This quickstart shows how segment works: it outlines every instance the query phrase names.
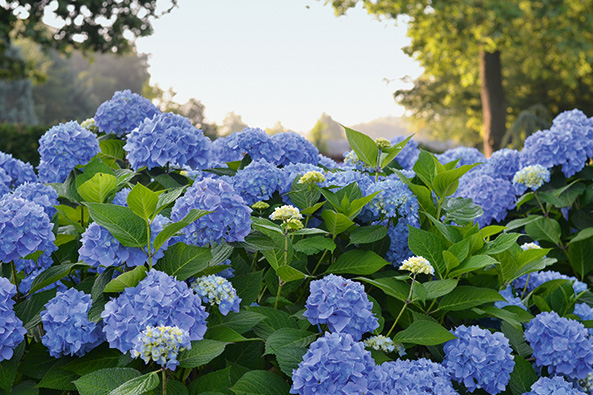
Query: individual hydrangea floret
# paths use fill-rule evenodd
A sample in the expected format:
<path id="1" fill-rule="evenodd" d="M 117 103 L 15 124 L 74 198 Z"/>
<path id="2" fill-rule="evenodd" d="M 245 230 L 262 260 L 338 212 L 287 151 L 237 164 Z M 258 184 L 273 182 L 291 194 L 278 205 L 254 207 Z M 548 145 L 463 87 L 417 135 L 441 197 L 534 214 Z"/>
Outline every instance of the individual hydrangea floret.
<path id="1" fill-rule="evenodd" d="M 566 280 L 573 281 L 573 287 L 575 294 L 587 290 L 587 285 L 574 277 L 565 275 L 555 271 L 542 271 L 538 272 L 535 272 L 524 275 L 518 278 L 511 283 L 514 289 L 522 291 L 525 287 L 527 292 L 531 292 L 536 288 L 545 283 L 552 280 Z"/>
<path id="2" fill-rule="evenodd" d="M 22 198 L 35 203 L 41 206 L 51 220 L 57 212 L 57 208 L 53 207 L 58 205 L 58 194 L 54 188 L 45 185 L 41 183 L 23 183 L 13 191 L 13 195 L 18 198 Z"/>
<path id="3" fill-rule="evenodd" d="M 295 219 L 299 220 L 303 218 L 298 208 L 290 205 L 284 205 L 280 207 L 277 207 L 274 211 L 269 217 L 272 220 L 289 221 L 287 220 Z"/>
<path id="4" fill-rule="evenodd" d="M 382 351 L 388 353 L 395 351 L 401 356 L 405 355 L 406 353 L 405 349 L 402 344 L 398 343 L 394 343 L 392 339 L 388 337 L 382 335 L 372 336 L 364 340 L 365 347 L 371 348 L 378 351 Z"/>
<path id="5" fill-rule="evenodd" d="M 391 148 L 391 141 L 385 138 L 381 137 L 374 139 L 375 144 L 379 150 L 383 150 Z"/>
<path id="6" fill-rule="evenodd" d="M 100 151 L 99 144 L 96 136 L 91 132 L 84 128 L 74 121 L 71 121 L 64 124 L 60 124 L 51 128 L 40 138 L 38 151 L 40 155 L 40 163 L 38 167 L 39 173 L 39 181 L 46 183 L 60 183 L 65 181 L 70 171 L 78 165 L 85 165 Z"/>
<path id="7" fill-rule="evenodd" d="M 593 369 L 593 344 L 589 341 L 587 329 L 578 321 L 559 316 L 555 311 L 540 313 L 528 323 L 528 328 L 525 332 L 525 338 L 531 346 L 538 367 L 546 366 L 550 374 L 565 376 L 572 379 L 584 379 Z"/>
<path id="8" fill-rule="evenodd" d="M 441 154 L 435 155 L 441 164 L 446 164 L 455 160 L 460 159 L 457 166 L 470 165 L 477 163 L 481 163 L 486 161 L 485 157 L 480 151 L 475 148 L 471 147 L 458 147 L 449 149 Z"/>
<path id="9" fill-rule="evenodd" d="M 495 151 L 483 166 L 483 171 L 494 179 L 503 179 L 507 181 L 511 181 L 516 173 L 520 168 L 519 161 L 520 163 L 520 155 L 519 151 L 512 149 L 504 148 L 497 151 Z"/>
<path id="10" fill-rule="evenodd" d="M 88 320 L 88 312 L 92 304 L 91 296 L 73 288 L 60 292 L 46 304 L 45 310 L 41 312 L 41 319 L 45 333 L 41 341 L 48 349 L 51 356 L 59 358 L 65 355 L 75 356 L 83 356 L 102 342 L 104 338 L 101 330 L 101 326 Z"/>
<path id="11" fill-rule="evenodd" d="M 37 175 L 35 173 L 33 166 L 20 160 L 15 158 L 11 155 L 0 151 L 0 168 L 7 177 L 3 179 L 9 188 L 14 188 L 24 183 L 29 182 L 33 183 L 38 181 Z"/>
<path id="12" fill-rule="evenodd" d="M 17 318 L 14 312 L 13 307 L 15 303 L 12 299 L 16 294 L 16 287 L 6 278 L 0 277 L 0 351 L 0 362 L 4 360 L 8 360 L 12 358 L 14 350 L 24 339 L 26 331 L 21 320 Z"/>
<path id="13" fill-rule="evenodd" d="M 477 388 L 482 388 L 490 394 L 497 394 L 504 391 L 510 379 L 510 374 L 513 370 L 515 365 L 508 339 L 500 332 L 491 333 L 490 331 L 474 326 L 467 327 L 462 325 L 451 332 L 458 338 L 447 342 L 444 347 L 445 358 L 443 364 L 453 379 L 464 384 L 468 391 L 472 392 Z"/>
<path id="14" fill-rule="evenodd" d="M 129 90 L 116 91 L 111 99 L 106 101 L 99 106 L 94 117 L 94 122 L 100 131 L 107 133 L 113 133 L 119 136 L 123 136 L 139 126 L 142 121 L 146 118 L 150 119 L 154 116 L 160 113 L 157 107 L 151 103 L 151 101 Z"/>
<path id="15" fill-rule="evenodd" d="M 517 189 L 518 193 L 524 193 L 527 188 L 535 191 L 541 187 L 544 183 L 550 181 L 550 171 L 544 167 L 540 165 L 531 165 L 523 168 L 516 173 L 513 178 L 513 182 Z"/>
<path id="16" fill-rule="evenodd" d="M 305 306 L 306 310 L 303 314 L 313 325 L 320 324 L 327 324 L 329 331 L 347 333 L 357 340 L 361 339 L 362 335 L 379 327 L 378 320 L 372 312 L 373 305 L 369 300 L 362 284 L 331 274 L 319 280 L 312 281 L 310 285 L 310 293 Z"/>
<path id="17" fill-rule="evenodd" d="M 282 151 L 282 155 L 276 163 L 278 165 L 287 165 L 291 163 L 302 163 L 317 164 L 318 162 L 319 150 L 310 142 L 305 138 L 294 132 L 286 132 L 276 134 L 271 138 L 272 142 Z"/>
<path id="18" fill-rule="evenodd" d="M 219 243 L 224 240 L 231 242 L 244 240 L 251 230 L 251 222 L 250 215 L 252 210 L 226 181 L 206 178 L 187 189 L 185 195 L 177 199 L 172 210 L 171 219 L 175 222 L 182 220 L 192 208 L 211 211 L 211 213 L 201 217 L 183 229 L 184 235 L 182 239 L 185 243 L 199 246 L 203 246 L 213 243 Z"/>
<path id="19" fill-rule="evenodd" d="M 574 314 L 578 316 L 581 320 L 593 320 L 593 308 L 587 304 L 585 303 L 576 303 L 574 309 Z M 593 335 L 593 328 L 587 328 L 587 330 L 590 336 Z"/>
<path id="20" fill-rule="evenodd" d="M 368 196 L 376 192 L 380 192 L 365 206 L 361 215 L 366 219 L 381 220 L 389 218 L 405 218 L 409 224 L 415 224 L 418 220 L 419 203 L 417 198 L 405 184 L 398 179 L 387 179 L 370 185 L 365 191 L 365 195 Z"/>
<path id="21" fill-rule="evenodd" d="M 553 377 L 542 377 L 537 380 L 531 387 L 531 391 L 523 394 L 524 395 L 581 395 L 584 393 L 574 388 L 573 384 L 568 382 L 563 378 L 559 376 L 555 376 Z"/>
<path id="22" fill-rule="evenodd" d="M 316 184 L 321 183 L 325 181 L 325 177 L 322 172 L 316 171 L 310 171 L 306 173 L 299 179 L 298 183 L 301 184 Z"/>
<path id="23" fill-rule="evenodd" d="M 428 260 L 423 257 L 419 256 L 414 256 L 409 258 L 403 262 L 399 269 L 402 270 L 406 270 L 411 272 L 415 275 L 420 273 L 425 274 L 434 274 L 434 269 Z"/>
<path id="24" fill-rule="evenodd" d="M 164 273 L 153 269 L 147 275 L 137 286 L 127 288 L 117 298 L 110 301 L 106 304 L 101 316 L 104 322 L 103 330 L 111 348 L 116 348 L 125 354 L 134 347 L 134 339 L 148 326 L 176 326 L 181 329 L 187 331 L 191 341 L 202 339 L 206 330 L 206 320 L 208 315 L 201 303 L 200 297 L 190 290 L 184 282 L 178 281 Z"/>
<path id="25" fill-rule="evenodd" d="M 514 295 L 512 286 L 508 286 L 504 289 L 499 291 L 500 295 L 504 297 L 505 301 L 495 301 L 495 307 L 501 309 L 506 306 L 517 306 L 523 309 L 523 310 L 527 310 L 527 308 L 522 302 L 521 298 Z"/>
<path id="26" fill-rule="evenodd" d="M 127 142 L 123 148 L 128 153 L 127 157 L 133 169 L 137 170 L 145 166 L 150 170 L 155 167 L 164 166 L 168 164 L 179 167 L 188 166 L 193 169 L 202 169 L 208 167 L 211 141 L 185 117 L 172 113 L 163 113 L 143 120 L 141 124 L 128 135 Z"/>
<path id="27" fill-rule="evenodd" d="M 386 373 L 386 379 L 382 381 L 382 394 L 391 395 L 429 394 L 448 395 L 454 395 L 459 394 L 453 387 L 449 376 L 445 368 L 441 365 L 421 357 L 419 360 L 399 360 L 386 362 L 378 367 Z"/>
<path id="28" fill-rule="evenodd" d="M 54 244 L 55 236 L 53 232 L 53 226 L 43 208 L 37 204 L 23 199 L 15 197 L 11 194 L 5 194 L 0 201 L 0 262 L 10 262 L 19 258 L 23 258 L 32 253 L 39 251 L 53 252 L 57 249 Z"/>
<path id="29" fill-rule="evenodd" d="M 302 395 L 317 394 L 334 394 L 338 395 L 357 394 L 366 394 L 381 395 L 380 389 L 371 385 L 369 378 L 376 366 L 369 351 L 365 350 L 363 343 L 355 341 L 351 335 L 343 333 L 327 333 L 322 337 L 318 339 L 310 345 L 297 369 L 293 370 L 292 378 L 293 383 L 289 393 Z"/>
<path id="30" fill-rule="evenodd" d="M 145 330 L 140 333 L 134 341 L 134 347 L 131 353 L 134 358 L 140 357 L 147 364 L 154 361 L 162 367 L 174 371 L 179 364 L 177 357 L 179 352 L 191 349 L 191 344 L 189 335 L 186 331 L 174 326 L 164 326 L 147 326 Z"/>
<path id="31" fill-rule="evenodd" d="M 221 314 L 225 316 L 231 311 L 238 313 L 239 311 L 241 299 L 237 294 L 231 283 L 224 278 L 218 275 L 209 275 L 198 278 L 192 285 L 193 290 L 199 295 L 203 302 L 212 305 L 212 306 L 217 305 Z"/>
<path id="32" fill-rule="evenodd" d="M 278 191 L 282 186 L 283 180 L 282 171 L 274 165 L 262 159 L 262 160 L 253 161 L 243 169 L 239 170 L 234 177 L 229 180 L 234 189 L 245 201 L 249 205 L 261 200 L 267 200 L 271 198 L 274 192 Z"/>
<path id="33" fill-rule="evenodd" d="M 414 139 L 410 139 L 400 152 L 399 152 L 395 158 L 397 162 L 403 169 L 411 171 L 418 158 L 420 151 L 418 147 L 418 143 Z M 405 136 L 398 136 L 390 140 L 392 145 L 398 144 L 406 138 Z"/>

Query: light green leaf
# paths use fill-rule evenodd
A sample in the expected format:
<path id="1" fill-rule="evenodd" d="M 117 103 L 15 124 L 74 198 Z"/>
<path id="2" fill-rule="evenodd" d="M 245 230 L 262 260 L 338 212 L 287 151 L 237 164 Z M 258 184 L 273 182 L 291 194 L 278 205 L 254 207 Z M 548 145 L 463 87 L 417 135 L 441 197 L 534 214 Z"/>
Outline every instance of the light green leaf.
<path id="1" fill-rule="evenodd" d="M 536 219 L 536 220 L 525 225 L 525 230 L 530 237 L 535 240 L 540 241 L 547 241 L 557 245 L 561 245 L 561 228 L 559 223 L 555 219 L 548 217 L 540 217 Z"/>
<path id="2" fill-rule="evenodd" d="M 193 209 L 180 221 L 171 223 L 165 226 L 159 234 L 155 238 L 153 243 L 153 247 L 155 251 L 159 249 L 166 241 L 182 229 L 201 217 L 210 213 L 209 211 L 201 210 L 197 209 Z"/>
<path id="3" fill-rule="evenodd" d="M 335 236 L 340 234 L 355 224 L 346 216 L 344 214 L 329 210 L 324 210 L 322 213 L 322 217 L 326 226 L 331 233 Z"/>
<path id="4" fill-rule="evenodd" d="M 378 149 L 374 141 L 369 137 L 364 134 L 343 126 L 346 132 L 346 136 L 349 144 L 360 160 L 367 164 L 369 167 L 374 168 L 377 166 Z"/>
<path id="5" fill-rule="evenodd" d="M 159 378 L 157 372 L 152 372 L 142 376 L 134 378 L 122 384 L 118 387 L 110 392 L 109 395 L 141 395 L 156 388 L 159 384 Z"/>
<path id="6" fill-rule="evenodd" d="M 147 268 L 144 266 L 138 266 L 130 271 L 123 273 L 114 279 L 109 282 L 105 287 L 103 292 L 109 293 L 114 292 L 121 292 L 125 290 L 125 288 L 132 287 L 136 287 L 142 279 L 146 277 Z"/>
<path id="7" fill-rule="evenodd" d="M 303 279 L 308 276 L 293 267 L 287 265 L 283 265 L 276 269 L 276 274 L 285 282 L 290 282 L 299 280 Z"/>
<path id="8" fill-rule="evenodd" d="M 102 173 L 96 173 L 92 178 L 85 182 L 77 188 L 77 191 L 82 198 L 86 201 L 91 202 L 103 203 L 109 195 L 115 192 L 116 188 L 116 178 L 114 175 Z"/>
<path id="9" fill-rule="evenodd" d="M 127 199 L 128 207 L 137 215 L 141 218 L 147 220 L 152 217 L 153 214 L 156 209 L 159 199 L 158 194 L 145 187 L 143 184 L 137 183 L 129 193 Z"/>
<path id="10" fill-rule="evenodd" d="M 422 284 L 427 292 L 426 299 L 428 300 L 435 299 L 439 297 L 443 296 L 451 292 L 456 287 L 458 283 L 458 279 L 447 279 L 443 280 L 430 281 Z"/>
<path id="11" fill-rule="evenodd" d="M 494 265 L 499 262 L 497 260 L 488 255 L 475 255 L 470 257 L 464 261 L 453 271 L 449 273 L 449 277 L 454 277 L 459 276 L 466 273 L 475 271 L 489 266 Z"/>
<path id="12" fill-rule="evenodd" d="M 83 376 L 75 381 L 73 381 L 80 395 L 108 395 L 113 390 L 127 381 L 140 376 L 141 374 L 137 370 L 129 368 L 109 368 L 98 370 Z"/>

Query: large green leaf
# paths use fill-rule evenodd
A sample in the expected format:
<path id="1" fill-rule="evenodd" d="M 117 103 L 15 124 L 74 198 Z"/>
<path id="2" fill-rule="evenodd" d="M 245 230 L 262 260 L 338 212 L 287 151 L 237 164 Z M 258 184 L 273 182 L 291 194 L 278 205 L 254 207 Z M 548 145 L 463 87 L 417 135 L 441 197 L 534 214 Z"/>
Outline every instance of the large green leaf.
<path id="1" fill-rule="evenodd" d="M 443 296 L 451 292 L 458 284 L 458 280 L 454 279 L 446 279 L 442 280 L 430 281 L 422 284 L 427 293 L 426 298 L 428 300 L 435 299 L 439 297 Z"/>
<path id="2" fill-rule="evenodd" d="M 479 206 L 473 203 L 471 199 L 467 199 L 459 197 L 448 197 L 444 199 L 442 207 L 446 214 L 446 221 L 451 221 L 459 225 L 470 224 L 476 219 L 482 215 L 483 215 L 483 209 Z"/>
<path id="3" fill-rule="evenodd" d="M 157 269 L 177 278 L 178 280 L 183 281 L 203 270 L 207 268 L 209 262 L 212 258 L 212 254 L 209 248 L 186 245 L 180 242 L 168 248 L 165 252 L 163 257 L 157 263 Z"/>
<path id="4" fill-rule="evenodd" d="M 442 197 L 450 196 L 457 190 L 459 183 L 459 179 L 466 173 L 479 164 L 474 164 L 470 165 L 464 165 L 457 168 L 441 172 L 436 175 L 433 180 L 433 184 L 434 190 L 437 196 Z"/>
<path id="5" fill-rule="evenodd" d="M 159 249 L 166 241 L 176 233 L 201 217 L 210 213 L 210 211 L 201 210 L 197 209 L 193 209 L 180 221 L 171 223 L 165 226 L 158 234 L 155 238 L 153 243 L 153 247 L 155 251 Z"/>
<path id="6" fill-rule="evenodd" d="M 31 294 L 51 284 L 52 284 L 68 275 L 72 270 L 76 269 L 80 269 L 85 268 L 90 266 L 83 263 L 75 263 L 73 264 L 67 264 L 55 265 L 50 267 L 42 272 L 33 280 L 29 294 Z"/>
<path id="7" fill-rule="evenodd" d="M 463 274 L 481 269 L 497 264 L 498 262 L 497 260 L 488 255 L 473 255 L 460 264 L 456 269 L 449 273 L 449 277 L 454 277 L 459 276 Z"/>
<path id="8" fill-rule="evenodd" d="M 410 285 L 403 281 L 396 278 L 389 278 L 389 277 L 377 279 L 376 280 L 359 277 L 355 280 L 360 280 L 375 286 L 380 289 L 386 294 L 395 298 L 401 301 L 405 302 L 409 294 L 410 290 Z"/>
<path id="9" fill-rule="evenodd" d="M 107 395 L 122 384 L 141 375 L 137 370 L 129 368 L 108 368 L 94 371 L 79 378 L 74 383 L 80 395 Z"/>
<path id="10" fill-rule="evenodd" d="M 152 216 L 156 209 L 159 199 L 158 194 L 139 183 L 132 188 L 127 197 L 127 205 L 135 214 L 144 219 L 147 220 Z"/>
<path id="11" fill-rule="evenodd" d="M 265 353 L 276 355 L 277 360 L 282 371 L 288 376 L 292 376 L 292 370 L 297 368 L 307 350 L 308 345 L 316 339 L 316 334 L 305 330 L 290 328 L 282 328 L 273 333 L 266 339 L 265 348 Z"/>
<path id="12" fill-rule="evenodd" d="M 367 275 L 372 274 L 378 271 L 389 263 L 374 252 L 370 250 L 353 249 L 339 256 L 337 260 L 328 269 L 328 273 L 344 274 Z"/>
<path id="13" fill-rule="evenodd" d="M 369 226 L 365 226 L 357 228 L 351 232 L 350 237 L 350 244 L 365 244 L 372 243 L 379 240 L 383 239 L 387 234 L 387 227 L 383 225 L 373 225 Z"/>
<path id="14" fill-rule="evenodd" d="M 487 288 L 482 288 L 470 286 L 459 286 L 442 298 L 438 306 L 441 311 L 457 311 L 464 310 L 484 304 L 499 301 L 506 301 L 497 291 Z"/>
<path id="15" fill-rule="evenodd" d="M 115 192 L 116 188 L 116 178 L 114 175 L 102 173 L 96 173 L 92 178 L 85 182 L 77 188 L 77 191 L 82 198 L 86 201 L 91 202 L 103 203 L 109 195 Z"/>
<path id="16" fill-rule="evenodd" d="M 110 392 L 109 395 L 141 395 L 156 388 L 159 384 L 158 372 L 154 371 L 146 374 L 142 376 L 133 378 L 120 385 L 120 386 Z"/>
<path id="17" fill-rule="evenodd" d="M 276 269 L 276 274 L 281 278 L 283 282 L 287 282 L 298 281 L 308 276 L 295 268 L 287 265 L 283 265 Z"/>
<path id="18" fill-rule="evenodd" d="M 331 252 L 335 251 L 336 246 L 335 242 L 331 238 L 316 236 L 318 237 L 310 237 L 299 241 L 293 245 L 294 250 L 298 252 L 303 253 L 307 255 L 313 255 L 323 251 L 328 250 Z"/>
<path id="19" fill-rule="evenodd" d="M 378 149 L 374 141 L 369 137 L 362 133 L 358 132 L 344 126 L 346 132 L 346 136 L 349 144 L 360 160 L 367 164 L 369 167 L 374 168 L 377 166 Z"/>
<path id="20" fill-rule="evenodd" d="M 436 322 L 429 320 L 418 320 L 413 322 L 408 328 L 395 334 L 392 340 L 397 343 L 408 343 L 428 346 L 441 344 L 446 342 L 455 338 L 453 334 Z"/>
<path id="21" fill-rule="evenodd" d="M 125 160 L 125 151 L 123 148 L 126 142 L 121 140 L 110 139 L 108 140 L 103 140 L 99 141 L 100 150 L 102 155 L 110 159 L 115 160 Z"/>
<path id="22" fill-rule="evenodd" d="M 413 136 L 414 135 L 411 135 L 407 137 L 407 138 L 400 142 L 394 145 L 389 149 L 383 151 L 388 154 L 384 156 L 381 160 L 381 169 L 383 169 L 391 163 L 402 150 L 409 141 Z"/>
<path id="23" fill-rule="evenodd" d="M 513 371 L 510 376 L 510 380 L 508 385 L 513 395 L 522 395 L 531 392 L 531 386 L 538 380 L 538 376 L 535 371 L 531 363 L 520 356 L 515 356 L 514 359 L 515 365 Z"/>
<path id="24" fill-rule="evenodd" d="M 417 160 L 413 167 L 413 170 L 418 177 L 431 189 L 433 189 L 433 180 L 436 176 L 437 172 L 437 168 L 438 162 L 434 156 L 430 153 L 421 149 Z"/>
<path id="25" fill-rule="evenodd" d="M 224 351 L 225 347 L 230 343 L 221 341 L 209 339 L 203 339 L 198 341 L 192 341 L 191 344 L 192 345 L 191 349 L 183 351 L 178 355 L 179 366 L 183 368 L 195 368 L 206 364 L 210 362 Z"/>
<path id="26" fill-rule="evenodd" d="M 354 222 L 344 214 L 329 210 L 324 210 L 321 215 L 328 230 L 330 232 L 335 236 L 340 234 L 352 226 Z"/>
<path id="27" fill-rule="evenodd" d="M 285 395 L 289 393 L 290 389 L 290 384 L 281 376 L 268 371 L 258 370 L 246 372 L 230 389 L 230 390 L 237 395 Z"/>
<path id="28" fill-rule="evenodd" d="M 41 323 L 40 312 L 45 309 L 45 305 L 54 297 L 56 296 L 57 290 L 56 288 L 38 292 L 30 296 L 27 300 L 16 305 L 14 309 L 16 315 L 23 323 L 24 329 L 30 330 Z"/>
<path id="29" fill-rule="evenodd" d="M 142 279 L 146 277 L 147 268 L 144 266 L 138 266 L 132 270 L 124 273 L 109 282 L 105 287 L 103 292 L 121 292 L 125 290 L 125 288 L 132 287 L 136 287 Z"/>
<path id="30" fill-rule="evenodd" d="M 442 278 L 447 269 L 442 255 L 442 251 L 447 249 L 447 247 L 443 240 L 438 236 L 430 232 L 410 226 L 408 226 L 409 230 L 409 236 L 408 241 L 410 250 L 417 256 L 421 256 L 427 259 L 435 269 L 438 276 Z"/>
<path id="31" fill-rule="evenodd" d="M 525 230 L 530 237 L 535 240 L 540 241 L 547 241 L 557 245 L 561 245 L 561 228 L 559 223 L 555 219 L 548 217 L 540 217 L 535 220 L 526 224 L 525 226 Z"/>
<path id="32" fill-rule="evenodd" d="M 584 241 L 572 242 L 570 243 L 568 249 L 568 253 L 570 260 L 570 264 L 575 273 L 582 279 L 593 270 L 593 242 L 590 240 L 582 240 Z"/>
<path id="33" fill-rule="evenodd" d="M 89 208 L 89 213 L 92 219 L 100 225 L 107 229 L 111 234 L 125 246 L 130 247 L 144 247 L 147 243 L 147 229 L 145 221 L 128 208 L 111 204 L 94 203 L 88 202 L 84 204 Z"/>

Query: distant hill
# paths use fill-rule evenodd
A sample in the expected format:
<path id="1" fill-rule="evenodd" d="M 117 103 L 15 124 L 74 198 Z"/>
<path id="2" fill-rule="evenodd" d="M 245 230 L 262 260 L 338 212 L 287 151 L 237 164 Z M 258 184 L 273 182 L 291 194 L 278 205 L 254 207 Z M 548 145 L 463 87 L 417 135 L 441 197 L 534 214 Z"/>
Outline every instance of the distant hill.
<path id="1" fill-rule="evenodd" d="M 401 117 L 387 116 L 386 117 L 378 118 L 371 121 L 350 126 L 350 128 L 363 133 L 374 139 L 381 137 L 391 139 L 397 136 L 406 136 L 411 134 L 405 120 Z"/>

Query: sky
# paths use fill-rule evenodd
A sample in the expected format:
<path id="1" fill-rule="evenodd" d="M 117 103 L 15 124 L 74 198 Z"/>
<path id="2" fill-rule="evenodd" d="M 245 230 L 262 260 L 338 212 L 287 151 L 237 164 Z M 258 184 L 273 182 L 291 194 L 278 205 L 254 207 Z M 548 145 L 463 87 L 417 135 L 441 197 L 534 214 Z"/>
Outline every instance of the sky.
<path id="1" fill-rule="evenodd" d="M 420 67 L 400 49 L 409 44 L 404 23 L 396 26 L 393 20 L 380 21 L 359 7 L 350 10 L 346 16 L 335 17 L 333 9 L 322 0 L 180 0 L 177 8 L 153 23 L 154 31 L 152 36 L 137 39 L 136 44 L 139 52 L 151 54 L 149 62 L 152 83 L 164 89 L 172 88 L 177 94 L 175 101 L 182 103 L 193 97 L 204 103 L 207 121 L 220 123 L 231 110 L 240 115 L 245 123 L 253 127 L 269 128 L 279 121 L 290 130 L 308 132 L 324 111 L 341 124 L 352 125 L 381 117 L 402 115 L 404 109 L 393 101 L 393 91 L 411 86 L 400 79 L 407 75 L 416 78 L 420 73 Z"/>

